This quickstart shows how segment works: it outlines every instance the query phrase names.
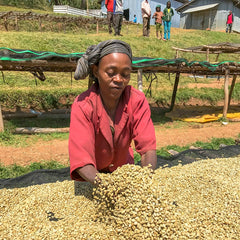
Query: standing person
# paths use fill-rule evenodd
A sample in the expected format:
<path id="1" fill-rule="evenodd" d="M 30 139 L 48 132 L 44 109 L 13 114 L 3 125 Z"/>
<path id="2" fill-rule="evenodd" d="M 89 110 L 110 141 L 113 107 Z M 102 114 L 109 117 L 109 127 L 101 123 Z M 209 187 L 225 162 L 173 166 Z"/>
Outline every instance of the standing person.
<path id="1" fill-rule="evenodd" d="M 155 170 L 157 161 L 155 132 L 151 117 L 151 112 L 145 95 L 128 84 L 130 80 L 132 61 L 132 52 L 130 46 L 125 42 L 118 40 L 107 40 L 96 45 L 90 46 L 82 57 L 78 61 L 77 67 L 74 75 L 75 79 L 85 79 L 89 74 L 95 77 L 95 83 L 88 90 L 77 97 L 71 107 L 71 115 L 69 141 L 70 174 L 72 179 L 80 181 L 84 180 L 94 184 L 96 180 L 96 175 L 98 172 L 111 173 L 119 167 L 125 164 L 134 164 L 133 150 L 130 145 L 133 139 L 136 151 L 141 155 L 141 165 L 146 166 L 150 164 Z"/>
<path id="2" fill-rule="evenodd" d="M 133 23 L 137 23 L 137 19 L 136 15 L 134 15 L 133 22 Z"/>
<path id="3" fill-rule="evenodd" d="M 112 27 L 114 27 L 113 18 L 114 4 L 114 0 L 105 0 L 105 7 L 107 8 L 107 12 L 108 28 L 109 34 L 113 33 L 112 32 Z"/>
<path id="4" fill-rule="evenodd" d="M 113 17 L 114 27 L 115 34 L 113 35 L 118 36 L 116 35 L 122 36 L 121 31 L 122 24 L 123 18 L 123 0 L 114 0 L 114 13 Z"/>
<path id="5" fill-rule="evenodd" d="M 226 33 L 229 33 L 227 32 L 231 33 L 232 29 L 232 25 L 234 21 L 234 17 L 232 11 L 229 11 L 229 13 L 227 17 L 226 25 L 227 25 L 226 29 Z"/>
<path id="6" fill-rule="evenodd" d="M 161 10 L 161 6 L 159 5 L 156 6 L 156 11 L 153 15 L 152 18 L 155 18 L 156 30 L 156 35 L 157 39 L 165 40 L 162 35 L 162 20 L 163 16 L 164 16 L 162 11 Z M 159 36 L 158 32 L 160 32 L 161 39 Z"/>
<path id="7" fill-rule="evenodd" d="M 165 8 L 163 12 L 164 16 L 164 39 L 166 40 L 170 40 L 171 23 L 171 19 L 174 14 L 174 12 L 172 8 L 171 7 L 171 3 L 169 0 L 167 3 L 167 7 Z"/>
<path id="8" fill-rule="evenodd" d="M 141 6 L 142 15 L 143 21 L 143 36 L 148 37 L 149 37 L 150 31 L 150 24 L 151 10 L 150 5 L 148 1 L 149 0 L 143 0 Z"/>

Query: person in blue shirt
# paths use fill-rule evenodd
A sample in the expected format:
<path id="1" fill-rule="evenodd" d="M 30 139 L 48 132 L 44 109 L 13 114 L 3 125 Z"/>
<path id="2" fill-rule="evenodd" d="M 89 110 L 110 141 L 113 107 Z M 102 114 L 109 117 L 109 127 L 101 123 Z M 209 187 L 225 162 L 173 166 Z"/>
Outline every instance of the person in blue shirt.
<path id="1" fill-rule="evenodd" d="M 133 23 L 137 23 L 137 19 L 136 15 L 134 15 L 133 22 Z"/>

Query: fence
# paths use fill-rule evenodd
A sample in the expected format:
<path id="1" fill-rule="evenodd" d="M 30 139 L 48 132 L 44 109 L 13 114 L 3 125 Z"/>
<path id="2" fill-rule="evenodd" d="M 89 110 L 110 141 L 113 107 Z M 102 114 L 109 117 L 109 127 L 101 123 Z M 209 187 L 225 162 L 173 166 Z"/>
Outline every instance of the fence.
<path id="1" fill-rule="evenodd" d="M 58 13 L 74 15 L 83 16 L 89 16 L 94 17 L 103 18 L 105 17 L 104 13 L 102 13 L 101 9 L 99 10 L 91 10 L 93 9 L 86 11 L 88 10 L 83 10 L 71 7 L 67 5 L 54 5 L 53 8 L 53 12 Z"/>
<path id="2" fill-rule="evenodd" d="M 0 12 L 0 28 L 2 24 L 7 32 L 12 29 L 19 31 L 21 26 L 18 24 L 23 21 L 28 21 L 31 26 L 31 31 L 34 29 L 32 24 L 37 23 L 39 31 L 47 30 L 47 23 L 50 24 L 50 30 L 53 31 L 54 26 L 59 31 L 65 31 L 67 26 L 72 26 L 74 23 L 76 27 L 85 29 L 87 31 L 92 28 L 93 25 L 96 30 L 98 34 L 99 27 L 107 26 L 107 18 L 93 17 L 73 16 L 69 16 L 63 15 L 59 16 L 47 14 L 42 14 L 30 12 L 18 12 L 10 11 L 8 12 Z M 37 30 L 36 28 L 35 26 L 35 30 Z"/>

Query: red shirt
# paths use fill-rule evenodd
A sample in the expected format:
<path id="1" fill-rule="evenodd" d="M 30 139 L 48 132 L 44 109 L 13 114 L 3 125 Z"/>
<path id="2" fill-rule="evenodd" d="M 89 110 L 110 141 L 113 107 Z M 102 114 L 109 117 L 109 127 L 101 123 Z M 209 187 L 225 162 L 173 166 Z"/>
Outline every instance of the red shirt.
<path id="1" fill-rule="evenodd" d="M 227 24 L 232 24 L 233 22 L 233 15 L 231 14 L 229 14 L 227 20 Z"/>
<path id="2" fill-rule="evenodd" d="M 104 169 L 110 172 L 114 171 L 118 167 L 128 163 L 134 163 L 133 158 L 133 152 L 130 148 L 131 141 L 134 140 L 136 151 L 141 155 L 150 150 L 156 150 L 156 145 L 155 130 L 151 118 L 151 114 L 149 105 L 143 93 L 135 89 L 131 86 L 126 87 L 122 95 L 116 112 L 115 123 L 115 129 L 114 140 L 111 131 L 107 114 L 103 106 L 99 92 L 98 85 L 94 84 L 91 88 L 77 97 L 72 106 L 70 127 L 69 144 L 70 172 L 72 180 L 82 180 L 78 174 L 73 170 L 86 165 L 91 164 L 100 171 Z"/>
<path id="3" fill-rule="evenodd" d="M 114 0 L 105 0 L 105 4 L 107 7 L 107 11 L 109 12 L 113 12 L 114 4 Z"/>

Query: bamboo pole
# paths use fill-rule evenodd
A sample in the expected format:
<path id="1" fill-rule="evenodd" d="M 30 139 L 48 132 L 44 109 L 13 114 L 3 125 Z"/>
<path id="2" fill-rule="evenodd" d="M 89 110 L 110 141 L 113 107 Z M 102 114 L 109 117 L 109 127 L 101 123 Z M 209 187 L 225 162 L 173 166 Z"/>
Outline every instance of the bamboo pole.
<path id="1" fill-rule="evenodd" d="M 237 76 L 238 75 L 233 75 L 233 78 L 230 91 L 229 93 L 229 97 L 228 106 L 229 108 L 230 104 L 232 95 L 236 80 Z"/>
<path id="2" fill-rule="evenodd" d="M 4 130 L 4 126 L 2 114 L 1 105 L 0 106 L 0 132 L 3 132 Z"/>
<path id="3" fill-rule="evenodd" d="M 228 109 L 229 97 L 229 92 L 228 88 L 229 82 L 229 71 L 230 73 L 229 69 L 226 69 L 225 72 L 224 90 L 224 102 L 223 113 L 223 117 L 226 118 Z"/>
<path id="4" fill-rule="evenodd" d="M 142 69 L 139 69 L 138 72 L 138 79 L 137 77 L 138 83 L 138 87 L 139 91 L 143 92 L 142 79 Z"/>
<path id="5" fill-rule="evenodd" d="M 174 107 L 175 103 L 175 102 L 177 91 L 178 86 L 180 77 L 180 72 L 177 72 L 176 74 L 174 86 L 172 97 L 171 102 L 170 111 L 172 111 Z"/>

